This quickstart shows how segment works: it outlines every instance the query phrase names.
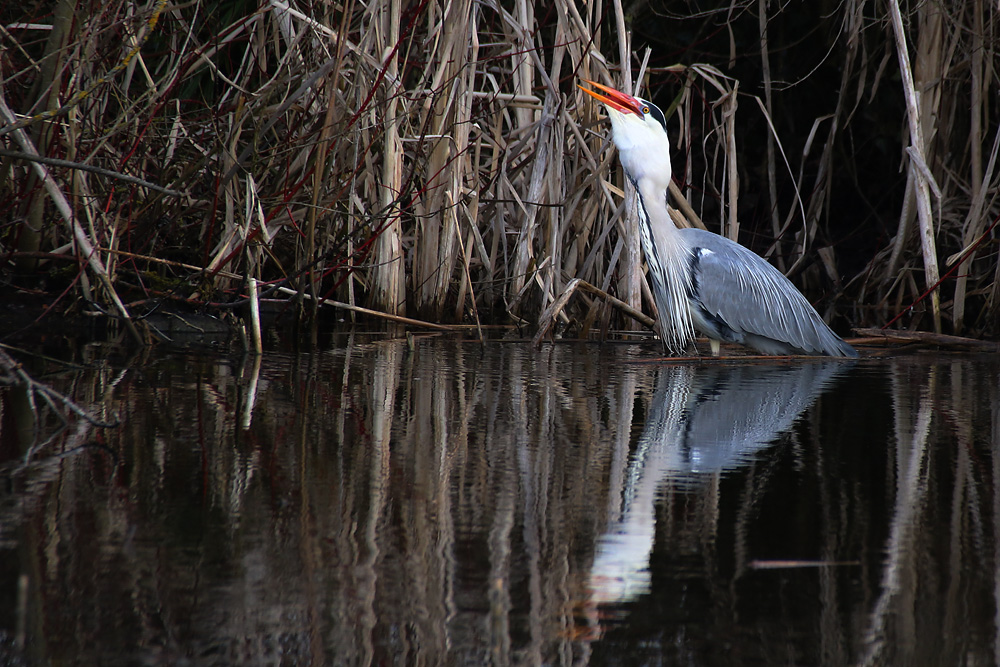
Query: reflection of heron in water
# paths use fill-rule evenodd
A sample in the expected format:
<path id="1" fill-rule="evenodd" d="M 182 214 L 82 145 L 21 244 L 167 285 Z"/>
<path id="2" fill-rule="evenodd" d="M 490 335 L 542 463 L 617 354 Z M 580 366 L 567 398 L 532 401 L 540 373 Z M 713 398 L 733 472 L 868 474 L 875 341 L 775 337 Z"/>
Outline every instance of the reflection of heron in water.
<path id="1" fill-rule="evenodd" d="M 657 490 L 666 479 L 683 485 L 696 483 L 700 475 L 723 472 L 748 464 L 757 452 L 788 430 L 844 366 L 844 362 L 829 361 L 791 365 L 761 365 L 697 367 L 687 366 L 660 368 L 647 421 L 623 483 L 621 513 L 600 540 L 590 576 L 591 602 L 627 601 L 649 591 L 648 563 L 655 536 L 655 502 Z"/>

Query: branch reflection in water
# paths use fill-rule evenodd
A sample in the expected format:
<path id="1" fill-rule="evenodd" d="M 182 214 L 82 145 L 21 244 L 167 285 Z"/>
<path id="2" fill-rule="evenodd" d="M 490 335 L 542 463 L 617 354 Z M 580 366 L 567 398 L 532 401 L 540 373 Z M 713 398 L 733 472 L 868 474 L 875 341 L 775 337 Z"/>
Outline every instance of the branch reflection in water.
<path id="1" fill-rule="evenodd" d="M 1000 361 L 991 357 L 911 356 L 846 364 L 811 360 L 782 365 L 646 365 L 650 350 L 631 346 L 552 345 L 540 352 L 514 343 L 475 344 L 442 337 L 416 337 L 414 343 L 358 337 L 342 339 L 328 352 L 294 355 L 268 353 L 255 362 L 161 351 L 121 364 L 83 350 L 83 371 L 36 362 L 33 372 L 101 418 L 121 417 L 121 427 L 100 431 L 78 421 L 57 434 L 52 416 L 34 423 L 17 388 L 0 388 L 0 587 L 10 604 L 0 605 L 0 659 L 85 664 L 566 664 L 640 662 L 675 664 L 991 664 L 1000 656 L 997 616 L 1000 492 Z"/>

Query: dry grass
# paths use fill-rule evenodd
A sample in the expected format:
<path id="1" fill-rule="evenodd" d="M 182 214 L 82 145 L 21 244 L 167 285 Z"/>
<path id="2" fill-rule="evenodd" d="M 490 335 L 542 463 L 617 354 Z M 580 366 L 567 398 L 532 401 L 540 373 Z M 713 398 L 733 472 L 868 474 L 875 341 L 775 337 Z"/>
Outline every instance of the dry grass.
<path id="1" fill-rule="evenodd" d="M 0 195 L 4 282 L 24 287 L 41 271 L 53 275 L 55 254 L 79 257 L 67 293 L 129 313 L 165 297 L 202 304 L 238 300 L 255 278 L 265 298 L 286 287 L 306 317 L 325 299 L 438 321 L 533 324 L 575 278 L 615 294 L 640 309 L 646 289 L 629 199 L 597 108 L 574 87 L 580 77 L 629 88 L 634 77 L 675 117 L 678 222 L 701 225 L 746 243 L 767 256 L 828 308 L 839 305 L 853 325 L 883 324 L 945 278 L 928 303 L 908 312 L 903 326 L 997 335 L 1000 266 L 993 223 L 997 216 L 997 7 L 983 1 L 877 7 L 847 1 L 828 19 L 838 36 L 824 59 L 841 71 L 839 88 L 822 114 L 788 121 L 786 101 L 796 90 L 773 74 L 783 46 L 772 33 L 781 11 L 759 0 L 704 19 L 729 37 L 730 61 L 667 66 L 628 39 L 628 21 L 619 2 L 542 4 L 428 0 L 338 4 L 280 0 L 227 3 L 57 0 L 1 9 L 4 60 L 0 90 Z M 895 236 L 873 243 L 879 231 L 835 216 L 843 160 L 862 160 L 859 118 L 884 95 L 905 96 L 897 122 L 907 183 L 897 198 Z M 763 81 L 751 86 L 732 75 L 739 37 L 755 33 Z M 601 313 L 581 297 L 562 310 L 564 321 L 592 322 Z M 748 163 L 754 140 L 767 148 L 761 165 Z M 740 132 L 748 118 L 764 129 L 751 137 Z M 682 27 L 698 17 L 669 18 Z M 838 247 L 844 237 L 869 239 Z M 34 155 L 64 160 L 43 165 Z M 764 209 L 760 224 L 747 213 Z"/>

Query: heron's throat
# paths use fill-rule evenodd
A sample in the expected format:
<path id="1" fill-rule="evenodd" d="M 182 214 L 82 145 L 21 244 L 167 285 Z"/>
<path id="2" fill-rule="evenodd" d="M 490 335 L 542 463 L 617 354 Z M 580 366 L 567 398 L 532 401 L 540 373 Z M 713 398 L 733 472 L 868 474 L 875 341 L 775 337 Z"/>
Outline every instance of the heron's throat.
<path id="1" fill-rule="evenodd" d="M 690 302 L 693 287 L 690 272 L 690 250 L 669 215 L 667 207 L 667 191 L 657 187 L 646 178 L 637 182 L 633 180 L 638 195 L 636 199 L 641 242 L 649 270 L 650 284 L 658 310 L 660 333 L 667 348 L 676 353 L 682 352 L 693 339 L 695 334 Z"/>

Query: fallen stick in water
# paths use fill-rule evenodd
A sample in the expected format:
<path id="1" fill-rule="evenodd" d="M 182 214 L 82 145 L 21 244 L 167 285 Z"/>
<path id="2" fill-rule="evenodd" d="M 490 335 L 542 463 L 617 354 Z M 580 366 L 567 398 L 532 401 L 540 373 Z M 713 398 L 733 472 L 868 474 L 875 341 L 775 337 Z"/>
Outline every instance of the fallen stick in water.
<path id="1" fill-rule="evenodd" d="M 873 341 L 878 340 L 883 340 L 887 342 L 916 342 L 954 349 L 988 351 L 996 352 L 1000 351 L 1000 343 L 973 339 L 957 336 L 918 331 L 886 330 L 870 328 L 856 328 L 852 331 L 859 336 L 863 336 Z"/>

